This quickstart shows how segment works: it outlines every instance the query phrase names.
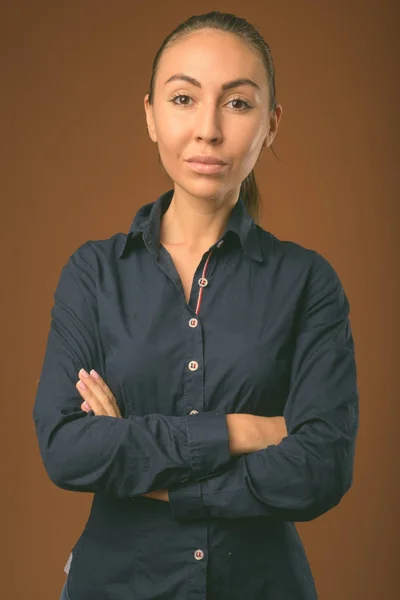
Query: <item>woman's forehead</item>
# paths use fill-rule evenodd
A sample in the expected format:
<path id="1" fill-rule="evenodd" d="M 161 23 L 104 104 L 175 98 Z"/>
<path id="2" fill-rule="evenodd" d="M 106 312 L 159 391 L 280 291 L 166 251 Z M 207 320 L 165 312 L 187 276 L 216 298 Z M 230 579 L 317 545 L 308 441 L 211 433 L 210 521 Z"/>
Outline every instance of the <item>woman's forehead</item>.
<path id="1" fill-rule="evenodd" d="M 261 86 L 265 77 L 264 68 L 259 57 L 254 51 L 235 35 L 224 32 L 208 30 L 204 30 L 191 34 L 176 42 L 164 51 L 160 59 L 158 70 L 162 78 L 161 84 L 164 85 L 166 80 L 176 73 L 184 73 L 198 79 L 202 76 L 204 80 L 216 79 L 220 76 L 222 81 L 242 77 L 253 79 Z"/>

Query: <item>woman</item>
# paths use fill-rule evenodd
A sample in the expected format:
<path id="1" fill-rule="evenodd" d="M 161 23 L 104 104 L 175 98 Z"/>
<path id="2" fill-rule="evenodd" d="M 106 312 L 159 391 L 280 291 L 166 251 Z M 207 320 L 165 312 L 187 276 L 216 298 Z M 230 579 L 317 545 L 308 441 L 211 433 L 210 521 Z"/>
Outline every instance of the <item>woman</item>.
<path id="1" fill-rule="evenodd" d="M 43 462 L 51 480 L 62 489 L 95 493 L 89 519 L 65 566 L 68 577 L 61 596 L 70 600 L 229 600 L 311 600 L 317 598 L 313 576 L 294 522 L 312 520 L 338 504 L 351 485 L 358 420 L 358 397 L 354 345 L 349 319 L 349 303 L 334 268 L 319 253 L 289 241 L 281 241 L 257 224 L 258 196 L 253 169 L 264 148 L 272 145 L 283 110 L 276 102 L 274 68 L 269 47 L 251 24 L 233 15 L 214 12 L 189 18 L 166 38 L 155 58 L 149 93 L 144 100 L 149 136 L 157 145 L 163 167 L 174 182 L 173 188 L 139 209 L 128 234 L 117 233 L 109 239 L 84 242 L 63 267 L 54 297 L 50 330 L 33 414 Z"/>

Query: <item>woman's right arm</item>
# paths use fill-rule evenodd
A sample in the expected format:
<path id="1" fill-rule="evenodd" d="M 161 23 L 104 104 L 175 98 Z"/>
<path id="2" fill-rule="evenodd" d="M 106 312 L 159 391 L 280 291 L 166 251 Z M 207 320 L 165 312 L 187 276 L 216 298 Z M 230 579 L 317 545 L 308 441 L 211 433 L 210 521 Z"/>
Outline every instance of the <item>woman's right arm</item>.
<path id="1" fill-rule="evenodd" d="M 155 489 L 166 488 L 229 467 L 231 461 L 226 414 L 218 410 L 201 413 L 195 416 L 169 416 L 154 414 L 123 419 L 105 415 L 96 416 L 93 411 L 87 413 L 81 410 L 82 399 L 76 388 L 79 370 L 83 368 L 89 371 L 93 368 L 104 378 L 105 368 L 97 317 L 96 276 L 97 257 L 92 242 L 86 242 L 74 252 L 61 272 L 54 296 L 54 304 L 51 311 L 51 324 L 33 410 L 33 417 L 41 456 L 47 473 L 53 482 L 63 489 L 94 493 L 101 492 L 120 497 L 133 497 Z"/>

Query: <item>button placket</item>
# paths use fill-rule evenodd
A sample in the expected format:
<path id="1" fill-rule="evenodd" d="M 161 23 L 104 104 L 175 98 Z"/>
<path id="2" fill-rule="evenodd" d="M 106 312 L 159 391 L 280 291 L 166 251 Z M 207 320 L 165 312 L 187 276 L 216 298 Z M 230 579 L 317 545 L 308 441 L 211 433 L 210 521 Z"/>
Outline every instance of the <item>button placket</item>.
<path id="1" fill-rule="evenodd" d="M 199 292 L 198 299 L 196 308 L 195 312 L 197 316 L 200 310 L 201 302 L 204 288 L 208 286 L 209 282 L 205 276 L 207 272 L 207 268 L 213 251 L 212 249 L 207 258 L 203 268 L 202 277 L 198 278 Z M 195 360 L 191 360 L 188 364 L 188 369 L 193 372 L 197 371 L 199 368 L 199 363 Z M 196 328 L 199 324 L 199 320 L 195 317 L 191 317 L 188 322 L 190 328 Z M 190 415 L 198 414 L 197 410 L 194 409 L 189 412 Z M 223 240 L 220 240 L 216 246 L 218 248 L 223 245 Z"/>
<path id="2" fill-rule="evenodd" d="M 196 309 L 196 314 L 199 314 L 202 298 L 203 292 L 203 288 L 204 288 L 209 284 L 208 279 L 204 276 L 206 275 L 208 266 L 213 251 L 212 249 L 208 256 L 203 269 L 202 276 L 198 281 L 199 287 L 200 287 L 199 291 L 197 304 Z"/>

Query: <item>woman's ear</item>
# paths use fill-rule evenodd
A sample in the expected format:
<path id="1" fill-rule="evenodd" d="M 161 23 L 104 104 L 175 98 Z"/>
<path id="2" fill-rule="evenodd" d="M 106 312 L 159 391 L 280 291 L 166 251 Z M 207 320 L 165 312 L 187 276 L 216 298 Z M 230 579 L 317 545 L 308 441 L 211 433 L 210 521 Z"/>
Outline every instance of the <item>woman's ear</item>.
<path id="1" fill-rule="evenodd" d="M 153 142 L 157 142 L 157 138 L 154 120 L 153 112 L 153 108 L 150 104 L 148 99 L 150 94 L 146 94 L 144 98 L 144 105 L 148 132 L 150 137 Z"/>
<path id="2" fill-rule="evenodd" d="M 268 147 L 272 144 L 276 136 L 280 121 L 282 116 L 283 110 L 282 105 L 278 104 L 273 112 L 270 117 L 270 127 L 268 135 Z"/>

